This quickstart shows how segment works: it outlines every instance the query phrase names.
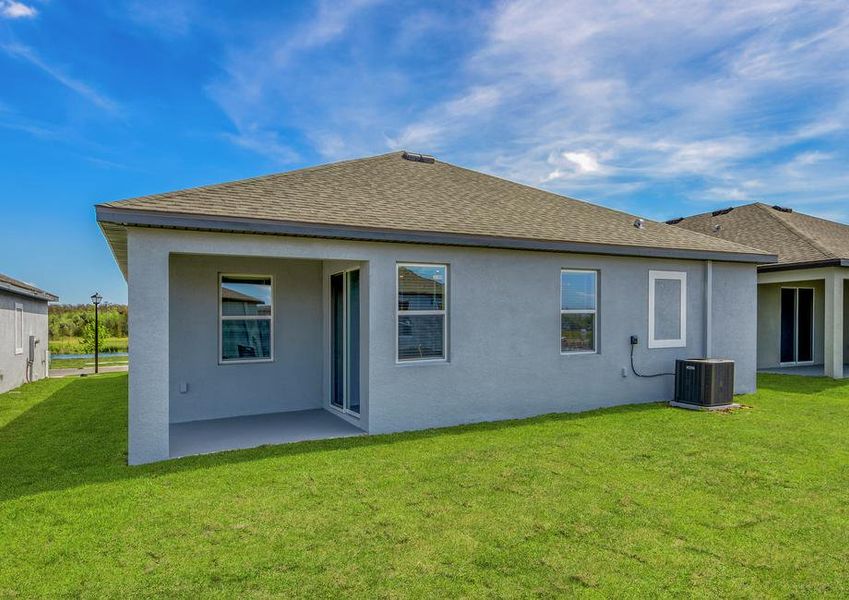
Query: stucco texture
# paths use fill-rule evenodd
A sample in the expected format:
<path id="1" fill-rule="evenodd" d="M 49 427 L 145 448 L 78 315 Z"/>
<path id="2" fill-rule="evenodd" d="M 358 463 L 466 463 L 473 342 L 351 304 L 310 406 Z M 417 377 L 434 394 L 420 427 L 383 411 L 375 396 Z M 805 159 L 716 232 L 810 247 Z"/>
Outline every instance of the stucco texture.
<path id="1" fill-rule="evenodd" d="M 170 423 L 236 416 L 321 408 L 322 338 L 322 261 L 172 255 L 170 262 L 170 361 Z M 273 362 L 219 364 L 218 274 L 271 275 L 273 282 Z M 186 384 L 187 392 L 180 393 L 180 384 Z"/>
<path id="2" fill-rule="evenodd" d="M 326 281 L 329 271 L 355 262 L 364 272 L 362 380 L 365 417 L 358 424 L 371 434 L 671 399 L 674 377 L 636 378 L 629 368 L 630 335 L 640 337 L 634 355 L 640 373 L 673 372 L 675 359 L 703 356 L 706 351 L 705 261 L 618 257 L 507 250 L 129 228 L 129 282 L 131 305 L 130 416 L 130 462 L 146 462 L 168 457 L 167 433 L 169 422 L 326 405 L 328 378 Z M 217 272 L 231 270 L 277 274 L 275 317 L 275 363 L 263 365 L 217 365 Z M 396 265 L 399 261 L 448 264 L 448 358 L 445 362 L 396 363 Z M 756 266 L 714 262 L 713 267 L 713 356 L 737 361 L 736 392 L 753 392 L 756 355 Z M 582 355 L 560 354 L 560 269 L 592 269 L 600 271 L 598 353 Z M 647 349 L 649 270 L 687 272 L 687 340 L 686 347 Z M 178 386 L 185 378 L 190 393 L 179 395 Z M 169 326 L 155 324 L 164 317 Z"/>

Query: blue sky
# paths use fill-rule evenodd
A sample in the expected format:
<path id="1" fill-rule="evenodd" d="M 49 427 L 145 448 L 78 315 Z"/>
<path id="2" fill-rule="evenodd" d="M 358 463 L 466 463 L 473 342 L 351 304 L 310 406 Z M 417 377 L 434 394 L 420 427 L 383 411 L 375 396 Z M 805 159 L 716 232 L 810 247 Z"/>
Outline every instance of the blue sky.
<path id="1" fill-rule="evenodd" d="M 659 220 L 756 200 L 782 204 L 825 217 L 849 222 L 849 5 L 844 1 L 753 0 L 740 2 L 506 0 L 499 2 L 419 2 L 366 0 L 276 3 L 115 0 L 0 0 L 0 206 L 1 272 L 54 291 L 66 302 L 84 302 L 95 288 L 113 303 L 126 301 L 125 284 L 94 221 L 93 203 L 233 179 L 402 148 L 429 153 L 448 161 Z"/>

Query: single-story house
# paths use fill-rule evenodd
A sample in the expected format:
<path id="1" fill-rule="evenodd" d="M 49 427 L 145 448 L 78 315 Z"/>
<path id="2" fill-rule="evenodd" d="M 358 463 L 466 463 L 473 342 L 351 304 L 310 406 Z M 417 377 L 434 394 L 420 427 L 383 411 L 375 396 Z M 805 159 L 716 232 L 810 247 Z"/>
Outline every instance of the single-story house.
<path id="1" fill-rule="evenodd" d="M 28 284 L 4 275 L 0 273 L 0 355 L 0 393 L 13 389 L 25 383 L 48 377 L 49 362 L 48 351 L 48 303 L 59 301 L 57 296 Z"/>
<path id="2" fill-rule="evenodd" d="M 849 305 L 846 301 L 849 276 L 849 226 L 798 212 L 790 208 L 755 203 L 674 220 L 667 222 L 696 232 L 762 249 L 778 257 L 777 262 L 760 265 L 758 269 L 758 368 L 767 370 L 784 369 L 788 372 L 824 375 L 838 379 L 843 378 L 846 371 L 845 357 L 849 348 Z"/>
<path id="3" fill-rule="evenodd" d="M 671 371 L 677 358 L 712 355 L 736 360 L 736 393 L 755 390 L 756 265 L 775 259 L 761 250 L 636 217 L 410 153 L 398 152 L 273 175 L 96 205 L 97 219 L 128 282 L 130 308 L 129 463 L 142 463 L 214 450 L 338 435 L 383 433 L 671 399 L 672 377 L 636 377 L 630 362 L 641 375 Z"/>

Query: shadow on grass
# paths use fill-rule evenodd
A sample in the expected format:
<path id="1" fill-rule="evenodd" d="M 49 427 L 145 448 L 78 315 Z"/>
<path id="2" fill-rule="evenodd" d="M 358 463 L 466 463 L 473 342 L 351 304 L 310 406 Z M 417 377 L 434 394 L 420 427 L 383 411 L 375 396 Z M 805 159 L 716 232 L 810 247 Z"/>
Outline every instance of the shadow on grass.
<path id="1" fill-rule="evenodd" d="M 127 467 L 127 376 L 123 373 L 75 380 L 63 386 L 0 428 L 0 501 L 46 492 L 134 478 L 163 476 L 188 471 L 275 457 L 293 456 L 310 452 L 333 451 L 420 440 L 436 436 L 454 436 L 536 425 L 553 421 L 583 421 L 616 414 L 663 410 L 666 406 L 656 403 L 628 405 L 577 413 L 557 413 L 519 420 L 497 421 L 402 433 L 291 443 L 177 459 L 135 467 Z"/>
<path id="2" fill-rule="evenodd" d="M 757 388 L 771 391 L 806 395 L 825 392 L 843 390 L 849 393 L 849 380 L 837 380 L 820 376 L 807 376 L 783 374 L 759 373 L 757 377 Z"/>

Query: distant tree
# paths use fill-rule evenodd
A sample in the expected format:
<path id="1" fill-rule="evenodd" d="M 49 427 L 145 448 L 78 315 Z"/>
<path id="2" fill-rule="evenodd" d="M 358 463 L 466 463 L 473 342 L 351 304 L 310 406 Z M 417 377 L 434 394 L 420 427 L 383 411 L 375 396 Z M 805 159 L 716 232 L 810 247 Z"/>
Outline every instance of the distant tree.
<path id="1" fill-rule="evenodd" d="M 56 305 L 49 306 L 49 331 L 51 339 L 71 337 L 82 337 L 85 326 L 94 319 L 92 304 L 66 305 Z M 108 337 L 127 338 L 128 327 L 127 320 L 128 313 L 126 305 L 116 305 L 104 303 L 99 308 L 99 319 L 101 324 L 107 332 Z"/>
<path id="2" fill-rule="evenodd" d="M 80 348 L 86 353 L 95 353 L 95 332 L 94 321 L 92 320 L 83 326 Z M 108 336 L 108 332 L 103 323 L 98 323 L 98 351 L 102 351 L 104 341 Z"/>

